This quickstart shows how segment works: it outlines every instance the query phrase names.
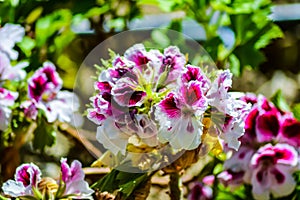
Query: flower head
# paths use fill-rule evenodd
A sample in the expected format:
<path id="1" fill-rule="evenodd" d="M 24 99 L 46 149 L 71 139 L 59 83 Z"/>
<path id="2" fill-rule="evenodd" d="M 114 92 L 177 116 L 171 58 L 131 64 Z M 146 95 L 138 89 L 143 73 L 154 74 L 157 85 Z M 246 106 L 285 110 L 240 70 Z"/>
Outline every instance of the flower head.
<path id="1" fill-rule="evenodd" d="M 30 99 L 22 103 L 20 107 L 24 109 L 25 116 L 36 121 L 38 110 L 42 110 L 46 117 L 48 122 L 51 123 L 57 120 L 64 122 L 70 122 L 74 111 L 77 111 L 79 107 L 79 101 L 76 95 L 70 92 L 66 91 L 61 91 L 62 85 L 62 80 L 59 76 L 54 65 L 49 62 L 45 62 L 42 67 L 35 72 L 32 77 L 28 78 L 28 95 Z"/>
<path id="2" fill-rule="evenodd" d="M 6 195 L 8 195 L 14 197 L 22 196 L 27 195 L 32 195 L 33 193 L 33 188 L 37 188 L 38 184 L 41 179 L 41 174 L 40 170 L 35 164 L 31 163 L 29 164 L 23 164 L 16 169 L 15 178 L 15 180 L 9 180 L 3 184 L 2 189 Z"/>
<path id="3" fill-rule="evenodd" d="M 203 93 L 199 84 L 195 82 L 191 82 L 186 86 L 182 86 L 177 93 L 169 93 L 167 97 L 158 104 L 156 111 L 156 115 L 161 125 L 159 132 L 159 137 L 161 141 L 166 141 L 170 142 L 171 146 L 176 149 L 194 149 L 201 143 L 200 139 L 202 132 L 201 115 L 204 113 L 208 106 L 206 98 Z"/>
<path id="4" fill-rule="evenodd" d="M 61 160 L 61 164 L 62 180 L 66 185 L 65 195 L 66 194 L 70 195 L 71 194 L 76 196 L 77 197 L 81 197 L 83 198 L 90 195 L 94 192 L 91 188 L 90 190 L 88 183 L 84 180 L 84 176 L 85 176 L 80 162 L 76 160 L 74 160 L 70 167 L 67 163 L 67 159 L 63 158 Z"/>
<path id="5" fill-rule="evenodd" d="M 61 88 L 62 86 L 62 81 L 57 72 L 56 71 L 55 67 L 52 63 L 48 62 L 47 62 L 45 63 L 44 63 L 43 67 L 36 71 L 34 75 L 28 80 L 28 87 L 29 97 L 36 100 L 37 102 L 41 100 L 47 101 L 52 100 Z"/>
<path id="6" fill-rule="evenodd" d="M 213 193 L 212 188 L 208 186 L 203 184 L 204 183 L 196 182 L 198 183 L 194 183 L 189 195 L 188 196 L 188 200 L 212 200 L 213 198 Z"/>
<path id="7" fill-rule="evenodd" d="M 285 196 L 289 194 L 295 189 L 296 183 L 292 175 L 297 169 L 298 159 L 298 153 L 293 147 L 286 144 L 278 144 L 274 146 L 267 144 L 259 149 L 253 156 L 251 160 L 252 175 L 250 180 L 253 187 L 252 192 L 256 199 L 269 199 L 270 193 L 275 197 L 281 197 Z"/>

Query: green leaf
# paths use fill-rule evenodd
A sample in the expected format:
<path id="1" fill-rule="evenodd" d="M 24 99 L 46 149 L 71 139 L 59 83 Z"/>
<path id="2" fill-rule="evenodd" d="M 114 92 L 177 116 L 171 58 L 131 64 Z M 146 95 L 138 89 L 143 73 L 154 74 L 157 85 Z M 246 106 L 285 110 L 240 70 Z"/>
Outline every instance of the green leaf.
<path id="1" fill-rule="evenodd" d="M 229 56 L 230 70 L 233 74 L 233 75 L 238 76 L 240 76 L 241 71 L 240 62 L 238 58 L 233 54 L 232 54 Z"/>
<path id="2" fill-rule="evenodd" d="M 260 49 L 265 47 L 270 43 L 272 39 L 281 38 L 283 37 L 283 33 L 279 27 L 277 25 L 273 24 L 272 24 L 270 29 L 264 34 L 261 36 L 257 42 L 255 42 L 255 47 L 256 49 Z"/>
<path id="3" fill-rule="evenodd" d="M 70 29 L 70 27 L 72 20 L 72 14 L 70 10 L 65 9 L 61 9 L 56 11 L 52 13 L 51 14 L 39 19 L 36 24 L 36 45 L 40 47 L 44 45 L 51 36 L 63 29 L 66 30 L 66 29 Z"/>
<path id="4" fill-rule="evenodd" d="M 30 24 L 33 23 L 39 18 L 43 11 L 43 7 L 40 6 L 40 7 L 35 8 L 34 10 L 30 12 L 26 19 L 26 23 Z"/>
<path id="5" fill-rule="evenodd" d="M 285 99 L 282 94 L 282 91 L 280 90 L 278 90 L 273 96 L 271 99 L 271 100 L 277 108 L 281 109 L 283 111 L 290 111 L 289 105 L 287 103 Z"/>
<path id="6" fill-rule="evenodd" d="M 100 192 L 102 192 L 106 191 L 111 193 L 118 189 L 119 185 L 119 180 L 117 180 L 117 176 L 119 172 L 119 171 L 114 169 L 109 173 L 107 174 L 102 178 L 91 186 L 91 188 L 95 189 L 99 189 Z"/>
<path id="7" fill-rule="evenodd" d="M 8 200 L 10 199 L 3 197 L 1 194 L 0 196 L 0 200 Z"/>
<path id="8" fill-rule="evenodd" d="M 30 57 L 33 49 L 35 46 L 36 45 L 35 40 L 27 36 L 25 36 L 21 42 L 17 44 L 22 51 L 27 56 L 25 57 Z"/>
<path id="9" fill-rule="evenodd" d="M 297 104 L 296 104 L 292 107 L 292 111 L 295 118 L 299 120 L 300 120 L 300 103 Z"/>
<path id="10" fill-rule="evenodd" d="M 109 11 L 110 9 L 108 4 L 105 5 L 101 7 L 94 7 L 92 8 L 86 13 L 83 15 L 87 18 L 90 18 L 95 16 L 99 16 Z"/>
<path id="11" fill-rule="evenodd" d="M 250 66 L 253 68 L 257 68 L 260 64 L 266 60 L 266 59 L 263 53 L 260 51 L 254 48 L 254 46 L 250 44 L 245 45 L 241 46 L 240 46 L 236 48 L 233 52 L 233 53 L 238 59 L 240 63 L 240 73 L 246 66 Z"/>
<path id="12" fill-rule="evenodd" d="M 120 185 L 120 192 L 122 192 L 125 196 L 125 198 L 130 196 L 138 186 L 142 183 L 147 180 L 148 177 L 147 174 L 142 174 L 144 175 L 139 176 L 133 180 L 130 181 L 124 184 Z"/>
<path id="13" fill-rule="evenodd" d="M 75 33 L 68 29 L 69 30 L 67 30 L 63 32 L 59 36 L 55 37 L 54 42 L 56 49 L 56 53 L 59 54 L 60 54 L 63 49 L 71 42 L 72 42 L 75 37 Z"/>
<path id="14" fill-rule="evenodd" d="M 18 198 L 21 200 L 41 200 L 32 196 L 23 196 Z"/>
<path id="15" fill-rule="evenodd" d="M 216 61 L 218 57 L 218 51 L 219 47 L 222 43 L 222 39 L 221 41 L 220 37 L 214 37 L 206 41 L 205 42 L 203 46 L 204 48 L 209 54 L 214 61 Z"/>
<path id="16" fill-rule="evenodd" d="M 34 134 L 33 147 L 36 149 L 45 150 L 43 149 L 47 146 L 51 146 L 55 143 L 56 139 L 56 132 L 53 124 L 51 124 L 47 123 L 45 118 L 43 117 L 39 120 L 37 128 L 34 130 Z"/>

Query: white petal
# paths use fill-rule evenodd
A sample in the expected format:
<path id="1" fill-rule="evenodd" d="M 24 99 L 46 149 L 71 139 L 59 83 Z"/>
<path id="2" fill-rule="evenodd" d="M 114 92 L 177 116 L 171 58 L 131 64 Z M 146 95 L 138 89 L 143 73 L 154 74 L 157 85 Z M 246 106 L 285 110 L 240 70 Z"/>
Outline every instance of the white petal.
<path id="1" fill-rule="evenodd" d="M 280 172 L 284 175 L 284 182 L 280 184 L 278 184 L 276 180 L 274 180 L 272 185 L 271 186 L 271 192 L 275 198 L 287 196 L 293 192 L 296 186 L 296 183 L 292 175 L 292 173 L 290 169 L 291 168 L 287 166 L 277 165 L 276 168 Z"/>
<path id="2" fill-rule="evenodd" d="M 95 192 L 89 187 L 89 186 L 87 182 L 83 180 L 80 180 L 76 181 L 70 182 L 69 186 L 68 184 L 65 192 L 66 196 L 68 194 L 76 194 L 80 196 L 76 196 L 76 199 L 84 198 L 88 196 L 89 196 Z"/>
<path id="3" fill-rule="evenodd" d="M 194 118 L 190 119 L 180 119 L 176 121 L 173 121 L 172 126 L 170 130 L 166 127 L 165 126 L 160 129 L 158 135 L 160 141 L 162 142 L 166 139 L 174 149 L 179 149 L 191 150 L 197 148 L 201 142 L 202 128 L 201 123 L 200 125 L 199 121 Z M 191 120 L 192 124 L 192 125 L 194 129 L 193 132 L 189 132 L 188 133 L 187 128 Z"/>
<path id="4" fill-rule="evenodd" d="M 2 189 L 5 195 L 8 195 L 12 197 L 17 197 L 23 195 L 24 195 L 25 191 L 25 188 L 22 182 L 17 182 L 13 180 L 9 180 L 3 184 Z"/>
<path id="5" fill-rule="evenodd" d="M 102 126 L 98 126 L 97 131 L 96 139 L 107 149 L 111 151 L 115 156 L 119 152 L 120 152 L 124 155 L 125 155 L 128 139 L 131 136 L 126 134 L 119 129 L 115 126 L 115 122 L 111 119 L 106 119 L 103 124 Z"/>

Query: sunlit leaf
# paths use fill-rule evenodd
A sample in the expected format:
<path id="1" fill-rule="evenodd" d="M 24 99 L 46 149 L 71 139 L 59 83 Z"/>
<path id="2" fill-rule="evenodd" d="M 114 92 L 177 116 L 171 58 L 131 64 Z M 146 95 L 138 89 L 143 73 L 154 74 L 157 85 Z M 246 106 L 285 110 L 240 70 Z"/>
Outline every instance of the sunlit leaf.
<path id="1" fill-rule="evenodd" d="M 41 15 L 43 11 L 43 7 L 38 7 L 36 8 L 32 11 L 30 13 L 27 17 L 26 19 L 26 23 L 30 24 L 36 21 Z"/>
<path id="2" fill-rule="evenodd" d="M 282 91 L 280 90 L 278 90 L 273 96 L 271 99 L 271 100 L 274 104 L 277 107 L 283 111 L 290 111 L 290 110 L 289 106 L 284 97 L 282 94 Z"/>

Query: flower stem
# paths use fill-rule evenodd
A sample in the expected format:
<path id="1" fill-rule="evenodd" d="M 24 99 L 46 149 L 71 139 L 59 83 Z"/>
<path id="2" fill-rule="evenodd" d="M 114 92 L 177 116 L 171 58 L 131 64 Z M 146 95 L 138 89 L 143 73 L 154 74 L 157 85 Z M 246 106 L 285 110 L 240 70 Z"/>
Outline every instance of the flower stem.
<path id="1" fill-rule="evenodd" d="M 169 183 L 170 193 L 169 195 L 172 200 L 180 200 L 181 198 L 181 191 L 180 186 L 181 188 L 181 183 L 180 174 L 179 176 L 178 172 L 175 172 L 170 174 L 170 181 Z"/>

